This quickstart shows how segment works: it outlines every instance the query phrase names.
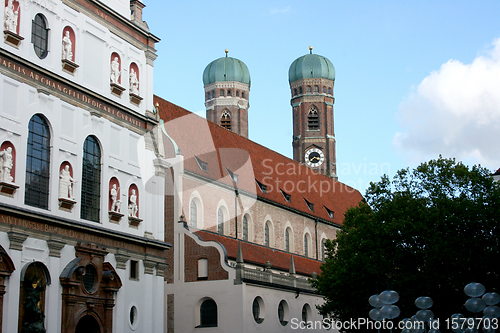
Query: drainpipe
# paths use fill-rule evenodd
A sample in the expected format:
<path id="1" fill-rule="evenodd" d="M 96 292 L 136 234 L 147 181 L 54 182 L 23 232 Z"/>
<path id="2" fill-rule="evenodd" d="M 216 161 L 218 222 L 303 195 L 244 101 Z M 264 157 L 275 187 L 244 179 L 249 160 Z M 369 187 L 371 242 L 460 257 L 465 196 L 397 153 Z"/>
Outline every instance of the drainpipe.
<path id="1" fill-rule="evenodd" d="M 237 200 L 239 193 L 238 189 L 235 189 L 235 238 L 238 239 L 238 230 L 237 207 Z"/>
<path id="2" fill-rule="evenodd" d="M 315 222 L 315 235 L 316 251 L 316 260 L 319 260 L 318 253 L 318 235 L 317 230 L 318 220 L 316 217 Z"/>

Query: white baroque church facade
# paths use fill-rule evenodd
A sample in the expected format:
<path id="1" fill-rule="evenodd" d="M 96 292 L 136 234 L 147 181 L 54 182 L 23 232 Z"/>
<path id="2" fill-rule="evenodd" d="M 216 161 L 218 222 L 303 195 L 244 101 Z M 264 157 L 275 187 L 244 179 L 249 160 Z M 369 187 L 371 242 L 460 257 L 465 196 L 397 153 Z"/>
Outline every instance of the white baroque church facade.
<path id="1" fill-rule="evenodd" d="M 203 74 L 207 115 L 206 120 L 153 94 L 155 43 L 160 41 L 142 20 L 143 3 L 138 0 L 89 0 L 35 1 L 5 0 L 3 13 L 4 41 L 0 47 L 0 332 L 110 333 L 115 332 L 294 332 L 300 322 L 321 322 L 316 306 L 324 302 L 307 281 L 321 271 L 325 240 L 335 238 L 347 209 L 361 201 L 359 192 L 338 181 L 335 174 L 335 139 L 333 129 L 333 87 L 336 74 L 329 59 L 310 53 L 298 58 L 290 68 L 289 77 L 294 125 L 294 160 L 248 140 L 250 73 L 243 61 L 225 56 L 209 64 Z M 313 332 L 325 331 L 325 327 L 316 327 Z"/>

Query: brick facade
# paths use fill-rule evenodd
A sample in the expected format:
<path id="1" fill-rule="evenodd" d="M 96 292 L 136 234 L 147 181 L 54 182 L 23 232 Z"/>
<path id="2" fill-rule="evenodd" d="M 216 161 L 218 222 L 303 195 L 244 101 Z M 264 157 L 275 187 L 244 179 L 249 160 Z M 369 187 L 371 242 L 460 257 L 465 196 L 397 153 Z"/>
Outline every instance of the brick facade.
<path id="1" fill-rule="evenodd" d="M 204 281 L 219 280 L 226 280 L 229 278 L 227 270 L 222 269 L 219 250 L 213 246 L 202 246 L 197 244 L 196 241 L 187 235 L 184 235 L 184 260 L 185 282 L 192 282 L 199 281 L 198 276 L 198 259 L 208 259 L 208 277 L 203 279 Z"/>

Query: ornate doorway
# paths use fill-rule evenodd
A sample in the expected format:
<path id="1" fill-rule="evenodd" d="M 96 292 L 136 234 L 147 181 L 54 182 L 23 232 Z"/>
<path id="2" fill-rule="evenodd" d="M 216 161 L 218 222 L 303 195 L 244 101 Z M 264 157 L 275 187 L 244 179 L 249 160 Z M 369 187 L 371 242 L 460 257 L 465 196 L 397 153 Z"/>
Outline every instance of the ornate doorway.
<path id="1" fill-rule="evenodd" d="M 100 327 L 97 321 L 93 316 L 89 315 L 84 315 L 79 321 L 76 327 L 75 333 L 101 333 Z"/>

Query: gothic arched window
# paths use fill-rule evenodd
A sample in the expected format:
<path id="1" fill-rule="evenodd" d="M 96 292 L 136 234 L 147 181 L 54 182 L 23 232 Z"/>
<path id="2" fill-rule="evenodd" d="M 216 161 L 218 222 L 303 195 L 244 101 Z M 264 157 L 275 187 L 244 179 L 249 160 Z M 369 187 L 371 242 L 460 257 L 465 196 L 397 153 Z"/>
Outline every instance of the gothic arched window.
<path id="1" fill-rule="evenodd" d="M 189 225 L 193 227 L 197 227 L 197 206 L 195 201 L 193 200 L 191 201 L 190 210 L 190 216 Z"/>
<path id="2" fill-rule="evenodd" d="M 45 209 L 48 209 L 49 193 L 50 147 L 50 132 L 48 124 L 44 117 L 36 113 L 30 120 L 28 125 L 29 129 L 28 134 L 26 166 L 25 204 Z"/>
<path id="3" fill-rule="evenodd" d="M 82 178 L 81 209 L 81 218 L 89 221 L 99 222 L 100 207 L 101 171 L 101 150 L 97 139 L 93 136 L 88 136 L 84 143 L 83 155 Z"/>
<path id="4" fill-rule="evenodd" d="M 285 232 L 285 251 L 290 252 L 290 244 L 291 232 L 290 228 L 287 228 Z"/>
<path id="5" fill-rule="evenodd" d="M 311 108 L 308 115 L 308 129 L 311 130 L 318 130 L 319 128 L 319 117 L 318 112 L 315 108 Z"/>
<path id="6" fill-rule="evenodd" d="M 246 214 L 243 218 L 243 223 L 242 221 L 243 227 L 243 239 L 244 241 L 248 241 L 248 220 Z"/>
<path id="7" fill-rule="evenodd" d="M 265 246 L 269 247 L 270 245 L 270 226 L 268 222 L 266 222 L 265 227 Z"/>
<path id="8" fill-rule="evenodd" d="M 222 113 L 221 120 L 221 126 L 226 129 L 231 130 L 231 117 L 230 113 L 226 110 Z"/>
<path id="9" fill-rule="evenodd" d="M 224 215 L 222 209 L 223 208 L 219 208 L 218 213 L 218 233 L 221 235 L 225 234 L 224 233 Z"/>

